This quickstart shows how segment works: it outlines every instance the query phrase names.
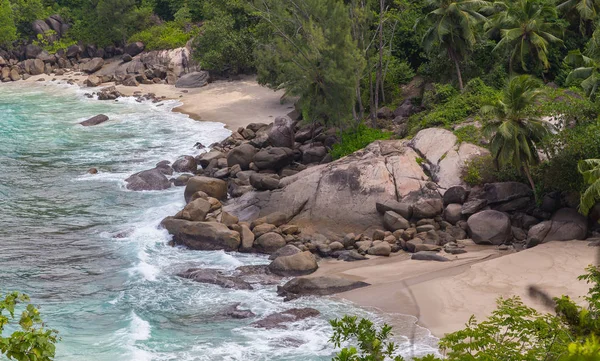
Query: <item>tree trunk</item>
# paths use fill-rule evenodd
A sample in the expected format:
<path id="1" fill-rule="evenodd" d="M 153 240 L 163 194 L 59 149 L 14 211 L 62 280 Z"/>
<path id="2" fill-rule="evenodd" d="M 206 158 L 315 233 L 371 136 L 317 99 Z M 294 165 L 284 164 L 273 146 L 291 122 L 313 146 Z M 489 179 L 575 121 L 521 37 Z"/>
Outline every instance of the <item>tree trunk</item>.
<path id="1" fill-rule="evenodd" d="M 534 194 L 534 198 L 537 204 L 538 199 L 537 198 L 536 188 L 534 182 L 530 173 L 529 167 L 527 165 L 523 165 L 523 169 L 526 176 L 527 177 L 531 187 Z"/>
<path id="2" fill-rule="evenodd" d="M 459 88 L 461 91 L 465 89 L 464 88 L 461 70 L 459 60 L 453 49 L 450 48 L 448 51 L 449 51 L 451 59 L 454 61 L 459 85 Z"/>
<path id="3" fill-rule="evenodd" d="M 385 0 L 380 0 L 379 28 L 378 29 L 379 43 L 379 47 L 378 51 L 379 55 L 376 73 L 375 96 L 375 113 L 379 108 L 379 104 L 380 90 L 382 87 L 382 82 L 383 60 L 383 19 L 385 8 Z"/>

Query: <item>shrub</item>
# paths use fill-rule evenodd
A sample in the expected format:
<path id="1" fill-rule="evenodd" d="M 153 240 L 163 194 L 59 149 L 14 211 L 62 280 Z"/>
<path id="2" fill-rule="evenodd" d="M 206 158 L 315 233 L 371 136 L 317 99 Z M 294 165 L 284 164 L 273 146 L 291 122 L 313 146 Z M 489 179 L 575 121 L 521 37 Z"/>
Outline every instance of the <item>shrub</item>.
<path id="1" fill-rule="evenodd" d="M 457 137 L 459 143 L 468 142 L 466 143 L 478 144 L 482 141 L 483 135 L 481 129 L 473 125 L 467 125 L 454 130 L 454 133 Z"/>
<path id="2" fill-rule="evenodd" d="M 471 160 L 466 163 L 463 169 L 462 178 L 468 185 L 473 186 L 489 183 L 500 182 L 514 181 L 526 183 L 527 181 L 519 171 L 513 167 L 508 166 L 498 169 L 492 157 L 490 156 L 486 156 L 484 157 L 478 157 Z"/>
<path id="3" fill-rule="evenodd" d="M 338 159 L 353 153 L 356 151 L 365 147 L 376 140 L 386 140 L 392 137 L 392 132 L 385 132 L 378 129 L 370 128 L 363 124 L 362 124 L 355 128 L 340 133 L 340 142 L 334 145 L 331 151 L 331 155 L 334 159 Z"/>
<path id="4" fill-rule="evenodd" d="M 44 33 L 43 35 L 38 33 L 37 38 L 38 39 L 33 41 L 33 44 L 41 47 L 49 53 L 52 54 L 56 53 L 59 49 L 66 49 L 70 46 L 78 43 L 67 35 L 64 36 L 54 41 L 47 40 L 56 35 L 56 31 L 50 30 Z"/>
<path id="5" fill-rule="evenodd" d="M 401 86 L 410 82 L 415 75 L 414 71 L 408 63 L 397 58 L 389 56 L 387 60 L 387 71 L 385 75 L 384 84 L 385 95 L 387 104 L 394 105 L 400 100 L 401 94 Z"/>
<path id="6" fill-rule="evenodd" d="M 192 27 L 191 31 L 186 31 L 175 22 L 169 22 L 160 25 L 156 25 L 137 33 L 130 37 L 129 42 L 135 42 L 140 41 L 144 43 L 147 50 L 154 50 L 171 49 L 185 46 L 188 41 L 198 34 L 198 27 Z"/>
<path id="7" fill-rule="evenodd" d="M 25 295 L 15 292 L 6 295 L 4 299 L 0 298 L 0 355 L 5 355 L 8 359 L 20 361 L 51 361 L 55 355 L 55 344 L 58 340 L 57 335 L 57 331 L 50 329 L 45 329 L 38 310 L 31 304 L 29 304 L 29 298 Z M 15 330 L 10 336 L 2 336 L 4 329 L 7 325 Z M 23 310 L 19 318 L 15 317 L 17 308 L 23 303 L 27 304 Z"/>

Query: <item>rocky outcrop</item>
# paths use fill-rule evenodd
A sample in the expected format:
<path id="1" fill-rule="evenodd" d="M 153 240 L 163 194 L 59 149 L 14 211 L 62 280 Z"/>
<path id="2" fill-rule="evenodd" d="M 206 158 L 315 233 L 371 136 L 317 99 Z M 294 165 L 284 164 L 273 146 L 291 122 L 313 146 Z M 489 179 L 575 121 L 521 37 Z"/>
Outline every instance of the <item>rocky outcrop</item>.
<path id="1" fill-rule="evenodd" d="M 239 249 L 241 242 L 239 233 L 231 230 L 226 226 L 220 223 L 214 222 L 193 222 L 185 220 L 168 217 L 160 223 L 169 233 L 173 235 L 173 239 L 176 244 L 183 245 L 191 249 L 198 250 L 215 250 L 236 251 Z"/>
<path id="2" fill-rule="evenodd" d="M 109 117 L 103 114 L 100 114 L 95 116 L 80 123 L 83 126 L 93 126 L 101 124 L 109 120 Z"/>
<path id="3" fill-rule="evenodd" d="M 268 316 L 261 320 L 255 322 L 250 325 L 257 328 L 273 329 L 274 328 L 285 328 L 285 324 L 290 323 L 297 322 L 309 318 L 313 318 L 319 316 L 320 312 L 316 309 L 308 308 L 298 309 L 300 308 L 296 308 L 278 313 L 273 314 Z"/>
<path id="4" fill-rule="evenodd" d="M 180 277 L 190 279 L 196 282 L 216 285 L 224 288 L 244 290 L 252 290 L 253 288 L 251 284 L 243 280 L 238 277 L 225 275 L 222 271 L 214 269 L 209 269 L 193 268 L 177 274 Z"/>
<path id="5" fill-rule="evenodd" d="M 273 273 L 285 277 L 306 275 L 315 272 L 318 267 L 317 262 L 314 256 L 311 252 L 306 251 L 304 252 L 298 253 L 291 255 L 282 255 L 276 258 L 269 266 L 269 270 Z"/>
<path id="6" fill-rule="evenodd" d="M 156 169 L 147 170 L 137 173 L 131 176 L 124 181 L 127 183 L 127 189 L 134 191 L 148 191 L 163 190 L 167 189 L 171 187 L 171 183 L 160 168 L 154 168 Z"/>
<path id="7" fill-rule="evenodd" d="M 559 241 L 582 240 L 586 238 L 588 230 L 588 219 L 580 214 L 574 209 L 564 208 L 557 211 L 549 221 L 544 221 L 530 228 L 527 237 L 527 247 L 529 248 L 539 244 L 554 241 Z"/>
<path id="8" fill-rule="evenodd" d="M 443 189 L 447 189 L 453 186 L 465 184 L 462 180 L 463 165 L 468 161 L 472 159 L 490 154 L 488 150 L 469 143 L 464 143 L 458 144 L 458 139 L 453 133 L 447 130 L 439 128 L 430 128 L 421 131 L 413 138 L 412 143 L 413 148 L 427 161 L 429 170 L 435 182 Z"/>
<path id="9" fill-rule="evenodd" d="M 284 285 L 279 287 L 277 291 L 278 295 L 284 297 L 289 300 L 304 296 L 317 295 L 330 295 L 368 286 L 370 285 L 364 282 L 351 280 L 343 278 L 325 276 L 323 277 L 316 277 L 312 278 L 306 277 L 295 278 L 291 280 Z"/>
<path id="10" fill-rule="evenodd" d="M 195 72 L 187 74 L 178 79 L 175 85 L 178 88 L 197 88 L 207 86 L 210 80 L 209 72 L 203 71 L 198 71 L 200 72 Z"/>
<path id="11" fill-rule="evenodd" d="M 480 244 L 485 244 L 500 245 L 510 240 L 512 234 L 510 218 L 504 213 L 492 210 L 487 210 L 478 213 L 470 217 L 467 222 L 469 234 L 475 243 Z"/>

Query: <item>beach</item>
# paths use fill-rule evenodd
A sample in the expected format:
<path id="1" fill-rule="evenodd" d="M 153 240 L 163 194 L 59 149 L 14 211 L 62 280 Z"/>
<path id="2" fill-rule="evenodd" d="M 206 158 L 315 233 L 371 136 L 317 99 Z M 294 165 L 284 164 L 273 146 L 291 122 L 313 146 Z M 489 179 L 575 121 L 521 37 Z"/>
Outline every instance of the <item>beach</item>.
<path id="1" fill-rule="evenodd" d="M 427 328 L 437 337 L 462 329 L 472 314 L 479 320 L 483 320 L 494 311 L 498 297 L 520 296 L 525 304 L 543 312 L 552 312 L 546 307 L 528 294 L 529 285 L 535 285 L 553 297 L 568 295 L 580 303 L 590 287 L 583 281 L 578 281 L 577 277 L 585 272 L 585 267 L 596 262 L 597 250 L 589 247 L 585 241 L 564 242 L 553 242 L 515 253 L 502 252 L 491 246 L 471 246 L 468 253 L 457 256 L 446 255 L 453 261 L 449 262 L 414 261 L 406 254 L 385 258 L 375 258 L 367 261 L 348 263 L 329 260 L 321 263 L 320 268 L 313 276 L 331 275 L 369 282 L 371 286 L 336 295 L 365 307 L 373 307 L 383 312 L 413 315 L 419 319 L 419 324 Z"/>
<path id="2" fill-rule="evenodd" d="M 276 117 L 286 115 L 294 110 L 293 100 L 283 100 L 284 90 L 276 91 L 259 85 L 254 76 L 244 76 L 239 80 L 231 81 L 221 80 L 213 82 L 202 88 L 182 89 L 166 84 L 141 84 L 135 88 L 121 85 L 116 86 L 117 90 L 126 96 L 153 93 L 156 97 L 179 101 L 183 104 L 173 110 L 185 114 L 196 120 L 212 121 L 226 124 L 227 128 L 234 131 L 251 123 L 271 123 Z M 61 76 L 44 74 L 30 77 L 26 82 L 35 82 L 43 80 L 55 83 L 64 83 L 70 80 L 84 89 L 89 89 L 90 93 L 114 85 L 114 83 L 105 83 L 97 88 L 86 88 L 83 84 L 88 75 L 71 72 Z"/>

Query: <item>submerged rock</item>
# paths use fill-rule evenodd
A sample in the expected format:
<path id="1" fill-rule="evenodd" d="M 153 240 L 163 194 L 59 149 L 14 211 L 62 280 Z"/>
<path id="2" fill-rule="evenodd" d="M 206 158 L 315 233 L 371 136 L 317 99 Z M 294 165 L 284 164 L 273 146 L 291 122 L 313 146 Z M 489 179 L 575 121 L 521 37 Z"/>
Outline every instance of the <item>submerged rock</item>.
<path id="1" fill-rule="evenodd" d="M 103 114 L 99 114 L 99 115 L 93 117 L 80 123 L 83 126 L 94 126 L 105 122 L 109 120 L 109 117 Z"/>
<path id="2" fill-rule="evenodd" d="M 237 251 L 240 246 L 241 242 L 239 233 L 231 230 L 226 226 L 220 223 L 214 222 L 195 222 L 167 217 L 161 224 L 173 237 L 174 242 L 195 250 L 214 250 Z"/>
<path id="3" fill-rule="evenodd" d="M 257 328 L 264 328 L 268 329 L 279 328 L 285 328 L 285 324 L 295 322 L 309 318 L 317 317 L 321 314 L 318 310 L 311 308 L 295 308 L 282 312 L 273 314 L 268 316 L 261 320 L 255 322 L 250 325 Z"/>
<path id="4" fill-rule="evenodd" d="M 224 275 L 221 270 L 211 269 L 207 269 L 193 268 L 177 274 L 177 276 L 195 281 L 196 282 L 217 285 L 224 288 L 244 290 L 252 290 L 253 288 L 251 284 L 237 277 Z"/>
<path id="5" fill-rule="evenodd" d="M 127 189 L 135 191 L 142 191 L 163 190 L 167 189 L 171 187 L 171 183 L 160 168 L 154 168 L 154 169 L 142 171 L 131 176 L 124 181 L 127 183 Z"/>

